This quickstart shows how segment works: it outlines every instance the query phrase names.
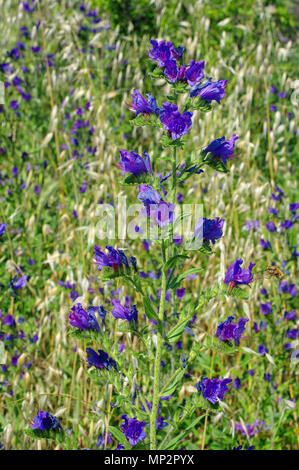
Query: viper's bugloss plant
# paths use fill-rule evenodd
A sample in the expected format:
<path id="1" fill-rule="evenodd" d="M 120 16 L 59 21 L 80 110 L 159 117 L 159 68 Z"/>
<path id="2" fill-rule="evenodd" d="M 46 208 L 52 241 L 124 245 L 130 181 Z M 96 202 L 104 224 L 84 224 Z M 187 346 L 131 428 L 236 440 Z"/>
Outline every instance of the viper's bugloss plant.
<path id="1" fill-rule="evenodd" d="M 117 297 L 111 300 L 110 314 L 117 320 L 125 320 L 127 325 L 123 331 L 127 331 L 143 342 L 143 362 L 153 365 L 152 391 L 144 395 L 138 377 L 133 375 L 132 367 L 125 364 L 121 356 L 122 346 L 117 352 L 110 332 L 101 333 L 93 313 L 89 315 L 79 303 L 74 306 L 70 315 L 70 324 L 88 334 L 92 329 L 97 331 L 91 338 L 111 352 L 112 356 L 103 350 L 86 349 L 88 364 L 102 373 L 119 374 L 114 383 L 116 396 L 120 399 L 123 393 L 121 383 L 128 381 L 135 388 L 130 403 L 127 398 L 127 414 L 121 416 L 124 421 L 120 428 L 126 440 L 120 439 L 119 430 L 110 425 L 107 429 L 118 439 L 120 446 L 150 449 L 166 448 L 179 425 L 199 410 L 216 410 L 233 382 L 231 378 L 203 378 L 198 382 L 194 381 L 194 389 L 198 391 L 197 398 L 190 401 L 184 412 L 172 418 L 162 416 L 162 400 L 169 399 L 176 391 L 201 350 L 210 349 L 220 352 L 231 352 L 239 345 L 248 319 L 241 318 L 234 324 L 232 315 L 219 325 L 213 336 L 202 344 L 194 342 L 188 357 L 183 353 L 173 374 L 167 372 L 167 352 L 171 351 L 173 341 L 178 343 L 184 330 L 194 336 L 190 327 L 197 313 L 207 301 L 218 295 L 247 295 L 241 285 L 249 286 L 254 281 L 252 270 L 255 264 L 251 263 L 246 270 L 241 269 L 242 259 L 237 259 L 228 269 L 223 285 L 212 289 L 208 296 L 204 293 L 198 302 L 192 302 L 180 313 L 170 316 L 166 303 L 171 301 L 174 295 L 183 300 L 187 289 L 180 287 L 181 281 L 190 273 L 202 270 L 196 266 L 184 273 L 181 262 L 189 258 L 184 244 L 187 240 L 184 232 L 180 238 L 176 233 L 179 227 L 177 189 L 184 178 L 201 174 L 204 166 L 228 173 L 228 162 L 234 155 L 237 136 L 233 135 L 231 139 L 219 138 L 199 150 L 194 160 L 183 160 L 182 151 L 178 160 L 177 150 L 182 150 L 191 131 L 195 111 L 204 112 L 212 110 L 211 102 L 224 99 L 227 80 L 205 81 L 205 62 L 192 60 L 184 65 L 184 48 L 175 46 L 170 42 L 152 40 L 148 57 L 159 65 L 150 75 L 153 79 L 164 78 L 171 88 L 171 94 L 166 101 L 134 89 L 129 109 L 136 114 L 131 123 L 138 126 L 150 125 L 161 132 L 160 145 L 171 152 L 167 160 L 170 165 L 165 175 L 157 171 L 158 158 L 148 154 L 145 148 L 143 158 L 132 149 L 121 149 L 119 163 L 115 165 L 124 174 L 130 174 L 121 184 L 137 186 L 139 191 L 135 197 L 142 205 L 138 215 L 157 231 L 153 241 L 161 251 L 161 265 L 159 275 L 161 286 L 156 295 L 157 305 L 153 293 L 149 290 L 144 276 L 138 270 L 136 258 L 132 256 L 128 259 L 123 250 L 107 245 L 105 253 L 99 245 L 94 247 L 95 261 L 103 281 L 117 277 L 122 282 L 134 287 L 143 304 L 143 312 L 138 311 L 128 297 L 124 305 Z M 211 247 L 223 236 L 224 219 L 201 217 L 196 222 L 192 240 L 204 256 L 213 254 Z M 138 396 L 142 406 L 138 408 L 135 403 Z M 201 419 L 200 415 L 195 418 L 194 423 Z M 142 231 L 137 225 L 135 231 Z"/>

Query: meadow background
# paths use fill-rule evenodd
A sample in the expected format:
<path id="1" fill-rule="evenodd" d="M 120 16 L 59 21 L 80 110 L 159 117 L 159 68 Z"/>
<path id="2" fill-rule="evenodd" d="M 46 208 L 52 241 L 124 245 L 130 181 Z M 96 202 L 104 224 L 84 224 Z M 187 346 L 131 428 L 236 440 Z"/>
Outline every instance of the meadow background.
<path id="1" fill-rule="evenodd" d="M 238 158 L 231 161 L 229 174 L 207 171 L 181 188 L 185 203 L 202 203 L 209 217 L 225 218 L 224 234 L 211 256 L 192 255 L 185 268 L 204 266 L 204 274 L 185 281 L 186 294 L 184 302 L 198 297 L 200 292 L 223 279 L 227 268 L 235 259 L 242 257 L 246 265 L 254 261 L 260 274 L 274 262 L 284 273 L 284 282 L 260 277 L 252 286 L 249 300 L 217 299 L 209 303 L 192 329 L 196 341 L 201 341 L 229 314 L 237 313 L 250 319 L 246 334 L 236 355 L 224 358 L 212 352 L 201 354 L 192 369 L 187 371 L 165 416 L 181 406 L 194 389 L 194 377 L 208 375 L 212 366 L 216 374 L 233 378 L 234 386 L 224 408 L 216 414 L 209 414 L 184 437 L 184 449 L 231 449 L 239 445 L 261 449 L 298 449 L 297 397 L 297 340 L 296 316 L 286 317 L 297 307 L 296 286 L 296 211 L 289 206 L 298 202 L 298 113 L 299 95 L 297 30 L 298 6 L 295 2 L 255 0 L 209 1 L 110 1 L 21 1 L 5 0 L 0 3 L 1 28 L 0 79 L 5 85 L 5 101 L 0 106 L 0 222 L 8 225 L 0 240 L 0 344 L 4 345 L 4 365 L 0 371 L 0 449 L 62 449 L 61 443 L 33 439 L 24 432 L 40 408 L 57 415 L 70 436 L 69 448 L 115 448 L 117 441 L 102 442 L 108 424 L 119 426 L 121 412 L 111 407 L 112 385 L 104 379 L 97 384 L 91 381 L 83 344 L 71 336 L 67 318 L 74 301 L 108 307 L 110 297 L 130 295 L 143 315 L 139 296 L 127 287 L 120 291 L 118 282 L 102 283 L 93 262 L 93 245 L 117 245 L 136 257 L 143 271 L 157 273 L 160 254 L 153 244 L 147 252 L 140 241 L 99 241 L 96 236 L 97 208 L 100 203 L 116 203 L 118 194 L 127 194 L 131 203 L 135 202 L 134 193 L 119 185 L 119 171 L 115 166 L 122 148 L 142 153 L 145 148 L 163 173 L 163 159 L 156 163 L 155 156 L 166 154 L 159 143 L 160 133 L 150 128 L 134 128 L 129 122 L 133 116 L 127 106 L 133 89 L 157 95 L 169 94 L 164 79 L 153 82 L 147 74 L 153 67 L 147 56 L 150 39 L 164 39 L 185 47 L 186 63 L 192 58 L 206 61 L 206 75 L 227 80 L 226 97 L 208 113 L 198 113 L 193 121 L 192 133 L 183 152 L 178 151 L 178 158 L 205 146 L 215 138 L 238 134 Z M 130 334 L 118 331 L 114 317 L 107 315 L 106 329 L 113 332 L 116 344 L 131 342 Z M 236 423 L 252 423 L 265 421 L 254 435 L 239 432 Z M 151 372 L 141 368 L 137 372 L 145 392 L 151 387 Z M 29 276 L 24 287 L 16 290 L 14 283 L 23 275 Z M 181 353 L 178 346 L 169 356 L 173 368 Z M 173 297 L 167 306 L 174 311 L 181 308 L 180 300 Z M 193 338 L 187 331 L 182 338 L 183 348 L 188 349 Z M 150 285 L 153 292 L 160 288 L 158 275 L 154 275 Z M 271 311 L 266 315 L 260 305 L 271 302 Z M 267 356 L 257 353 L 260 343 L 267 347 Z M 263 249 L 260 238 L 271 243 L 271 249 Z M 265 225 L 274 222 L 278 229 L 270 232 Z M 124 350 L 121 354 L 128 365 L 132 359 Z M 269 207 L 275 208 L 279 214 L 269 212 Z M 128 385 L 127 396 L 133 393 Z"/>

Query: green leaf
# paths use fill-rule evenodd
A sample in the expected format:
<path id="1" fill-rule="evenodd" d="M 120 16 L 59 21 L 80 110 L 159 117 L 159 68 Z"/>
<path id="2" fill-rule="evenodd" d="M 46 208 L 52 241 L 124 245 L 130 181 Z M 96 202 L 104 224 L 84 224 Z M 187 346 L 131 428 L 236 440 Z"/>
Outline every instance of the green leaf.
<path id="1" fill-rule="evenodd" d="M 180 320 L 177 324 L 177 325 L 172 328 L 165 339 L 166 342 L 171 343 L 178 340 L 178 338 L 179 338 L 190 321 L 190 317 L 189 316 L 184 320 Z"/>
<path id="2" fill-rule="evenodd" d="M 126 449 L 131 449 L 131 447 L 128 443 L 124 434 L 117 428 L 113 426 L 108 426 L 108 431 L 116 438 L 119 443 L 123 444 Z"/>
<path id="3" fill-rule="evenodd" d="M 131 124 L 137 126 L 152 126 L 162 128 L 164 127 L 158 117 L 154 114 L 150 114 L 142 115 L 144 114 L 139 114 L 138 116 L 131 120 L 130 121 Z"/>
<path id="4" fill-rule="evenodd" d="M 203 270 L 203 268 L 193 268 L 189 270 L 188 270 L 181 274 L 177 277 L 171 280 L 167 287 L 171 289 L 173 289 L 177 288 L 180 284 L 188 275 L 197 273 Z"/>
<path id="5" fill-rule="evenodd" d="M 158 324 L 158 328 L 161 333 L 162 329 L 162 323 L 158 315 L 154 309 L 153 308 L 149 299 L 145 296 L 143 296 L 143 301 L 144 309 L 146 314 L 149 319 L 154 319 L 156 320 Z"/>
<path id="6" fill-rule="evenodd" d="M 214 336 L 207 335 L 205 339 L 203 345 L 205 349 L 209 349 L 226 354 L 232 355 L 236 352 L 237 352 L 239 348 L 232 343 L 224 343 Z"/>
<path id="7" fill-rule="evenodd" d="M 185 373 L 185 371 L 183 368 L 174 379 L 173 382 L 170 383 L 166 389 L 163 388 L 160 393 L 160 396 L 167 396 L 172 395 L 181 381 Z"/>
<path id="8" fill-rule="evenodd" d="M 162 70 L 163 69 L 161 69 L 157 67 L 158 68 L 155 68 L 152 72 L 148 72 L 148 74 L 151 78 L 156 79 L 161 78 L 165 78 L 164 74 Z"/>
<path id="9" fill-rule="evenodd" d="M 172 137 L 167 134 L 162 137 L 160 142 L 163 147 L 168 148 L 168 147 L 175 148 L 181 148 L 181 150 L 184 146 L 184 141 L 181 139 L 179 139 L 173 140 Z"/>
<path id="10" fill-rule="evenodd" d="M 182 260 L 182 261 L 189 258 L 189 256 L 185 255 L 174 255 L 174 256 L 168 259 L 164 266 L 165 271 L 166 271 L 175 267 L 178 263 L 178 262 Z"/>
<path id="11" fill-rule="evenodd" d="M 227 167 L 225 166 L 220 158 L 212 158 L 206 162 L 208 166 L 219 172 L 228 173 L 229 173 L 229 171 Z"/>
<path id="12" fill-rule="evenodd" d="M 137 185 L 147 183 L 149 182 L 149 175 L 146 173 L 142 173 L 138 175 L 131 174 L 125 178 L 125 179 L 120 182 L 121 185 L 128 185 L 126 186 L 133 185 Z"/>
<path id="13" fill-rule="evenodd" d="M 250 299 L 249 298 L 249 296 L 247 292 L 243 289 L 237 286 L 236 286 L 233 288 L 228 287 L 225 293 L 229 296 L 235 298 L 246 300 Z"/>

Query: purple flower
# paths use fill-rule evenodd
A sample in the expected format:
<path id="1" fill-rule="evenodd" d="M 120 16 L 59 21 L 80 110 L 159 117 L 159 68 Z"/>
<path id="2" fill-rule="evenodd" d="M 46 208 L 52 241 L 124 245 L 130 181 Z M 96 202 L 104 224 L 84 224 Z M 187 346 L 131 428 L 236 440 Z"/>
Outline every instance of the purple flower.
<path id="1" fill-rule="evenodd" d="M 296 321 L 297 317 L 296 312 L 297 311 L 293 310 L 289 312 L 287 311 L 284 312 L 284 319 L 287 321 Z"/>
<path id="2" fill-rule="evenodd" d="M 221 99 L 225 96 L 225 87 L 228 80 L 221 80 L 213 82 L 211 77 L 209 81 L 203 84 L 199 84 L 195 86 L 191 89 L 190 96 L 193 97 L 200 96 L 202 100 L 204 100 L 210 103 L 214 100 L 219 104 Z"/>
<path id="3" fill-rule="evenodd" d="M 22 288 L 26 286 L 26 282 L 28 278 L 28 276 L 24 275 L 17 279 L 17 277 L 13 278 L 10 282 L 10 286 L 13 290 L 17 290 Z"/>
<path id="4" fill-rule="evenodd" d="M 258 347 L 258 353 L 263 356 L 268 352 L 268 349 L 262 344 L 261 343 Z"/>
<path id="5" fill-rule="evenodd" d="M 7 224 L 5 223 L 0 223 L 0 237 L 4 235 L 6 231 Z"/>
<path id="6" fill-rule="evenodd" d="M 192 87 L 201 81 L 204 76 L 203 70 L 205 66 L 205 62 L 203 61 L 196 62 L 195 60 L 191 60 L 189 66 L 185 71 L 185 78 L 188 84 Z"/>
<path id="7" fill-rule="evenodd" d="M 226 274 L 224 281 L 225 284 L 230 284 L 231 289 L 237 285 L 242 285 L 242 284 L 250 286 L 248 285 L 253 281 L 252 269 L 255 265 L 255 263 L 250 263 L 249 267 L 245 270 L 244 271 L 241 267 L 242 262 L 243 264 L 243 259 L 237 259 L 235 262 L 230 265 Z"/>
<path id="8" fill-rule="evenodd" d="M 70 325 L 85 331 L 89 330 L 93 330 L 100 331 L 99 325 L 93 310 L 89 308 L 87 312 L 85 311 L 80 303 L 78 303 L 71 308 L 71 312 L 69 314 L 69 321 Z"/>
<path id="9" fill-rule="evenodd" d="M 285 220 L 281 225 L 280 223 L 280 227 L 281 231 L 285 229 L 289 229 L 288 230 L 293 228 L 294 224 L 292 220 Z"/>
<path id="10" fill-rule="evenodd" d="M 100 246 L 95 245 L 94 249 L 95 255 L 95 262 L 98 266 L 98 270 L 101 271 L 105 266 L 113 268 L 114 272 L 118 271 L 123 266 L 129 267 L 128 261 L 125 255 L 122 250 L 117 250 L 112 247 L 107 245 L 106 248 L 108 250 L 108 254 L 102 253 Z"/>
<path id="11" fill-rule="evenodd" d="M 274 208 L 270 207 L 268 207 L 268 212 L 274 215 L 278 215 L 279 211 Z"/>
<path id="12" fill-rule="evenodd" d="M 180 300 L 181 299 L 185 296 L 185 290 L 187 289 L 183 288 L 179 288 L 176 290 L 177 296 Z"/>
<path id="13" fill-rule="evenodd" d="M 39 410 L 37 415 L 35 417 L 33 423 L 32 421 L 31 429 L 35 430 L 34 429 L 42 431 L 47 431 L 52 430 L 57 431 L 62 429 L 61 425 L 58 419 L 54 416 L 48 413 L 41 410 Z"/>
<path id="14" fill-rule="evenodd" d="M 282 200 L 282 197 L 284 193 L 283 192 L 278 185 L 277 185 L 274 192 L 271 196 L 273 200 L 280 201 Z"/>
<path id="15" fill-rule="evenodd" d="M 140 194 L 136 197 L 144 204 L 144 210 L 141 211 L 141 216 L 146 216 L 151 218 L 155 224 L 161 227 L 173 223 L 174 215 L 175 205 L 170 203 L 165 202 L 157 191 L 148 185 L 139 185 Z"/>
<path id="16" fill-rule="evenodd" d="M 79 187 L 79 189 L 80 193 L 85 193 L 87 189 L 88 184 L 87 181 L 84 181 L 82 185 L 82 186 Z"/>
<path id="17" fill-rule="evenodd" d="M 244 429 L 243 425 L 240 423 L 236 423 L 236 431 L 241 433 L 243 436 L 247 436 L 252 437 L 254 436 L 264 429 L 268 429 L 271 427 L 265 427 L 265 422 L 264 420 L 260 421 L 258 419 L 251 425 L 247 423 L 246 425 L 246 429 Z"/>
<path id="18" fill-rule="evenodd" d="M 160 113 L 160 120 L 164 127 L 172 137 L 173 141 L 188 133 L 192 125 L 192 121 L 191 118 L 193 114 L 190 112 L 184 112 L 182 115 L 178 110 L 177 105 L 169 103 L 170 102 L 166 102 L 162 105 L 163 107 Z"/>
<path id="19" fill-rule="evenodd" d="M 128 418 L 127 415 L 122 415 L 121 417 L 124 421 L 121 426 L 121 430 L 124 434 L 127 440 L 131 446 L 136 446 L 138 442 L 142 441 L 146 438 L 146 434 L 144 429 L 146 424 L 145 421 L 138 421 L 135 417 L 133 418 Z"/>
<path id="20" fill-rule="evenodd" d="M 254 230 L 258 230 L 260 227 L 260 221 L 258 220 L 247 220 L 245 225 L 244 225 L 243 229 L 247 231 Z"/>
<path id="21" fill-rule="evenodd" d="M 220 158 L 223 164 L 226 165 L 227 161 L 228 160 L 234 157 L 239 156 L 237 155 L 233 155 L 235 142 L 235 141 L 240 138 L 238 136 L 234 134 L 231 139 L 230 139 L 226 141 L 224 136 L 211 142 L 204 150 L 204 153 L 208 153 L 211 152 L 215 158 Z"/>
<path id="22" fill-rule="evenodd" d="M 296 288 L 295 284 L 288 284 L 287 281 L 281 281 L 279 288 L 279 292 L 282 293 L 292 295 L 290 296 L 295 297 L 296 295 Z"/>
<path id="23" fill-rule="evenodd" d="M 132 321 L 137 322 L 138 320 L 138 313 L 135 305 L 131 306 L 133 307 L 131 308 L 121 305 L 119 299 L 112 299 L 111 302 L 113 306 L 112 315 L 117 319 L 122 319 L 128 321 L 129 323 Z"/>
<path id="24" fill-rule="evenodd" d="M 134 111 L 136 111 L 136 116 L 137 116 L 142 113 L 143 114 L 159 114 L 160 110 L 157 105 L 156 101 L 157 100 L 151 96 L 153 95 L 148 94 L 146 95 L 148 99 L 147 101 L 142 95 L 141 95 L 137 89 L 134 89 L 132 95 L 131 95 L 133 99 L 133 103 L 129 105 L 129 108 Z"/>
<path id="25" fill-rule="evenodd" d="M 210 241 L 214 244 L 217 239 L 221 238 L 223 234 L 222 230 L 224 223 L 224 219 L 217 218 L 213 219 L 200 218 L 195 226 L 194 233 L 195 237 L 202 238 L 206 241 Z"/>
<path id="26" fill-rule="evenodd" d="M 271 231 L 272 232 L 276 231 L 277 230 L 275 225 L 274 222 L 270 221 L 268 222 L 267 222 L 265 226 L 266 226 L 267 230 Z"/>
<path id="27" fill-rule="evenodd" d="M 97 368 L 98 369 L 104 369 L 104 368 L 109 371 L 110 371 L 114 368 L 117 372 L 118 370 L 116 361 L 110 357 L 108 355 L 105 351 L 99 349 L 97 354 L 94 350 L 90 348 L 86 348 L 86 349 L 88 364 Z"/>
<path id="28" fill-rule="evenodd" d="M 292 203 L 294 204 L 290 204 L 289 207 L 290 211 L 295 213 L 299 208 L 299 203 Z"/>
<path id="29" fill-rule="evenodd" d="M 286 336 L 291 339 L 295 339 L 297 338 L 299 334 L 299 330 L 297 329 L 292 329 L 287 331 Z"/>
<path id="30" fill-rule="evenodd" d="M 262 314 L 267 315 L 271 313 L 272 313 L 272 302 L 268 302 L 266 303 L 262 303 L 261 306 L 261 310 Z"/>
<path id="31" fill-rule="evenodd" d="M 248 322 L 248 319 L 240 318 L 237 324 L 231 322 L 234 318 L 233 316 L 229 316 L 225 321 L 218 326 L 215 336 L 219 338 L 222 342 L 230 341 L 234 340 L 236 345 L 240 345 L 240 339 L 245 330 L 246 322 Z"/>
<path id="32" fill-rule="evenodd" d="M 159 42 L 155 40 L 151 40 L 150 42 L 152 46 L 152 48 L 149 52 L 149 57 L 153 60 L 157 61 L 160 68 L 164 67 L 166 62 L 167 61 L 172 58 L 172 50 L 173 46 L 172 42 L 164 43 L 166 42 L 162 41 Z"/>
<path id="33" fill-rule="evenodd" d="M 268 241 L 267 243 L 262 237 L 260 240 L 261 247 L 266 250 L 267 249 L 271 249 L 271 243 Z"/>
<path id="34" fill-rule="evenodd" d="M 172 59 L 171 60 L 167 60 L 165 63 L 164 75 L 173 83 L 176 81 L 179 76 L 179 70 L 176 64 L 176 61 Z"/>
<path id="35" fill-rule="evenodd" d="M 20 105 L 19 104 L 16 100 L 12 100 L 10 103 L 10 107 L 14 110 L 18 109 Z"/>
<path id="36" fill-rule="evenodd" d="M 143 158 L 138 154 L 133 151 L 129 152 L 125 150 L 120 150 L 120 154 L 121 156 L 118 167 L 122 170 L 122 174 L 126 173 L 131 173 L 137 175 L 144 173 L 148 173 L 152 174 L 150 158 L 147 152 L 144 152 L 145 158 Z"/>
<path id="37" fill-rule="evenodd" d="M 106 432 L 103 436 L 101 432 L 98 437 L 96 447 L 104 448 L 106 443 L 107 445 L 112 443 L 112 438 L 111 433 L 108 433 L 107 436 L 107 441 L 106 438 Z"/>
<path id="38" fill-rule="evenodd" d="M 232 379 L 227 378 L 225 379 L 208 379 L 207 377 L 203 377 L 203 379 L 195 385 L 198 391 L 199 395 L 202 393 L 204 399 L 209 400 L 212 404 L 216 404 L 218 400 L 224 400 L 224 394 L 229 390 L 227 386 L 230 383 L 232 383 Z"/>

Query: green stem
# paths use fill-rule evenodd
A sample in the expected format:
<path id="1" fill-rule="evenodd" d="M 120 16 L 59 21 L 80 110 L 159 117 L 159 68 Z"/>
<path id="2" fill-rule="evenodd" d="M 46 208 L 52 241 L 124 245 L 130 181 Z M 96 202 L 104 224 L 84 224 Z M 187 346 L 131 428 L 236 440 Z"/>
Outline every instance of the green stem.
<path id="1" fill-rule="evenodd" d="M 150 450 L 157 450 L 156 437 L 156 430 L 159 401 L 160 375 L 161 362 L 162 340 L 162 335 L 158 330 L 157 335 L 157 339 L 156 354 L 154 368 L 154 383 L 153 398 L 151 415 L 150 424 Z M 162 271 L 162 281 L 161 294 L 159 308 L 159 320 L 163 321 L 164 308 L 165 302 L 166 287 L 167 275 L 164 268 Z M 162 251 L 164 264 L 167 260 L 167 254 L 165 249 L 164 240 L 162 240 Z"/>

